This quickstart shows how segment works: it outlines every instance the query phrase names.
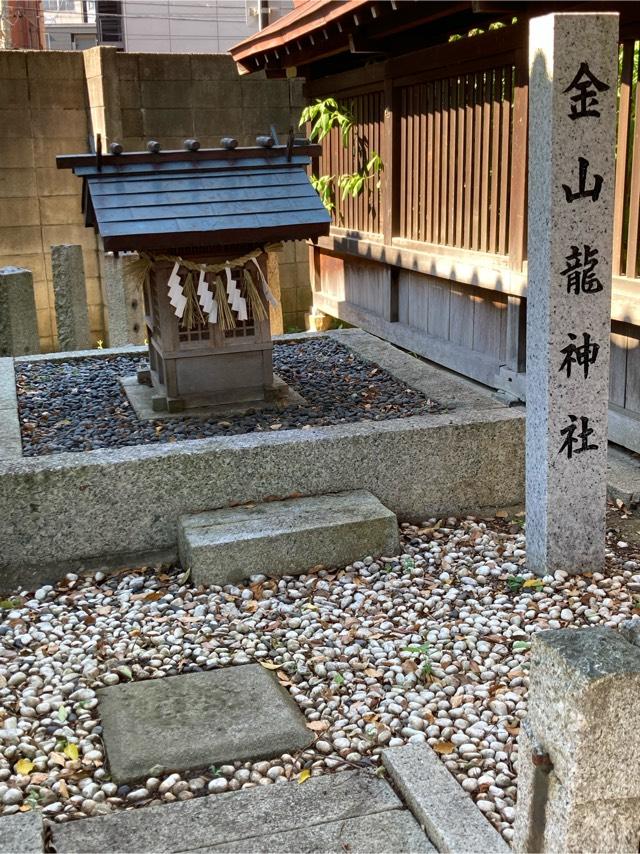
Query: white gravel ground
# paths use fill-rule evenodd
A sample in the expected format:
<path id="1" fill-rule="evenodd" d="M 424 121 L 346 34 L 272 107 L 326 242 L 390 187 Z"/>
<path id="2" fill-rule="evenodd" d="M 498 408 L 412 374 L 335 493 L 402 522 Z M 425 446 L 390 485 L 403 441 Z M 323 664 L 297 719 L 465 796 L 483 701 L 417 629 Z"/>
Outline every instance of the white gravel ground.
<path id="1" fill-rule="evenodd" d="M 606 574 L 568 578 L 563 572 L 536 582 L 526 571 L 522 520 L 431 520 L 422 527 L 403 526 L 403 555 L 374 561 L 370 557 L 338 571 L 320 571 L 276 581 L 253 575 L 246 586 L 193 588 L 179 571 L 148 567 L 114 576 L 71 574 L 59 585 L 21 593 L 2 602 L 0 633 L 0 812 L 9 813 L 37 808 L 57 821 L 293 779 L 306 769 L 313 775 L 355 766 L 377 765 L 383 747 L 426 740 L 507 840 L 511 838 L 516 792 L 518 727 L 527 707 L 528 651 L 531 634 L 548 627 L 615 625 L 640 613 L 640 553 L 611 534 Z M 134 787 L 119 787 L 110 780 L 104 757 L 95 691 L 100 686 L 254 661 L 270 666 L 293 695 L 317 736 L 314 746 L 297 755 L 178 774 L 160 773 Z"/>

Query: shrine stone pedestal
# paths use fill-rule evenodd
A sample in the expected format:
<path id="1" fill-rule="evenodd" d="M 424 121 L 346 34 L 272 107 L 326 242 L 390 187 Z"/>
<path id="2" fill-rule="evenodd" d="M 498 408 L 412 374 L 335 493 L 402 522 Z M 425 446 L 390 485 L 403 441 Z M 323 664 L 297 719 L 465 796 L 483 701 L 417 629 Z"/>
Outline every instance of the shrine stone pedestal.
<path id="1" fill-rule="evenodd" d="M 92 345 L 89 324 L 83 258 L 81 245 L 66 245 L 51 246 L 53 282 L 57 329 L 58 347 L 61 351 L 89 349 Z"/>
<path id="2" fill-rule="evenodd" d="M 526 490 L 527 550 L 529 568 L 541 576 L 559 569 L 574 573 L 599 570 L 604 564 L 612 240 L 618 49 L 618 14 L 552 14 L 530 20 L 529 153 Z"/>

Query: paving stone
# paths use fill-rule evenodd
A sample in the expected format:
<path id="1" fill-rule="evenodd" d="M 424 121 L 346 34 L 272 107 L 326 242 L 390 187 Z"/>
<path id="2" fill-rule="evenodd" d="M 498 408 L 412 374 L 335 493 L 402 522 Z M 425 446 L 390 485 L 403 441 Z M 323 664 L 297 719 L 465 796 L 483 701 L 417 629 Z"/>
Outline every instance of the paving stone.
<path id="1" fill-rule="evenodd" d="M 44 851 L 44 845 L 43 822 L 39 810 L 23 813 L 17 813 L 12 815 L 0 816 L 0 854 L 39 854 Z"/>
<path id="2" fill-rule="evenodd" d="M 354 854 L 381 854 L 409 852 L 419 854 L 437 852 L 409 811 L 399 810 L 339 821 L 311 827 L 302 827 L 292 831 L 258 836 L 192 850 L 198 854 L 225 852 L 238 852 L 242 854 L 288 854 L 292 852 L 299 854 L 313 854 L 323 852 L 334 852 Z"/>
<path id="3" fill-rule="evenodd" d="M 397 518 L 374 495 L 364 490 L 257 504 L 247 507 L 228 508 L 182 517 L 179 524 L 179 551 L 183 567 L 190 567 L 195 584 L 224 584 L 240 580 L 255 572 L 276 576 L 303 573 L 315 565 L 340 566 L 369 555 L 396 554 L 399 548 Z"/>
<path id="4" fill-rule="evenodd" d="M 104 730 L 104 738 L 111 774 L 117 782 L 132 781 L 147 775 L 154 766 L 160 765 L 169 770 L 186 770 L 236 760 L 245 761 L 271 757 L 306 747 L 312 741 L 313 736 L 295 702 L 273 673 L 255 664 L 107 687 L 98 691 L 99 704 Z"/>
<path id="5" fill-rule="evenodd" d="M 52 843 L 58 854 L 102 854 L 109 851 L 140 854 L 148 852 L 186 852 L 241 840 L 253 829 L 264 835 L 279 834 L 332 822 L 343 822 L 361 816 L 401 809 L 401 802 L 388 784 L 374 775 L 363 771 L 348 771 L 309 779 L 303 784 L 293 782 L 198 798 L 192 800 L 128 811 L 52 826 Z"/>
<path id="6" fill-rule="evenodd" d="M 412 744 L 383 751 L 382 759 L 396 788 L 439 852 L 471 852 L 475 854 L 509 852 L 510 848 L 444 766 L 434 751 L 426 744 Z"/>

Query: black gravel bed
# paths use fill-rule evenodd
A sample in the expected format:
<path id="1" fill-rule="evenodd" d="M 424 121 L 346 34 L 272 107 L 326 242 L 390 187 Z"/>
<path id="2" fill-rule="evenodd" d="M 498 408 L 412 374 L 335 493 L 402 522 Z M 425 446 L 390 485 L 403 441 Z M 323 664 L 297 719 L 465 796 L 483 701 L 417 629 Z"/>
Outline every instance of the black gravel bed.
<path id="1" fill-rule="evenodd" d="M 87 357 L 81 360 L 25 362 L 16 362 L 16 378 L 23 451 L 26 457 L 70 451 L 83 451 L 256 432 L 394 419 L 439 411 L 441 407 L 374 364 L 361 359 L 346 347 L 330 339 L 274 344 L 274 370 L 305 399 L 307 405 L 291 406 L 279 411 L 254 411 L 223 417 L 144 421 L 139 420 L 121 388 L 118 378 L 133 374 L 147 362 L 139 357 Z"/>

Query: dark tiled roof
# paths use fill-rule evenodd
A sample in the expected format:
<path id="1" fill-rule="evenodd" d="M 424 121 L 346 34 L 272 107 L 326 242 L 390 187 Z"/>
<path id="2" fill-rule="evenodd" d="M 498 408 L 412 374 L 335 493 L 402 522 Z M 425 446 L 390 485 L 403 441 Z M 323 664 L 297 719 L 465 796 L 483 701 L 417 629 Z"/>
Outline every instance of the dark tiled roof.
<path id="1" fill-rule="evenodd" d="M 95 226 L 107 250 L 159 249 L 166 247 L 191 247 L 256 243 L 294 239 L 315 238 L 329 231 L 330 217 L 305 173 L 310 157 L 293 150 L 290 160 L 284 146 L 275 149 L 249 148 L 229 152 L 219 149 L 196 152 L 166 152 L 162 155 L 135 154 L 103 157 L 99 168 L 95 155 L 58 157 L 59 168 L 71 167 L 84 182 L 85 224 Z"/>

